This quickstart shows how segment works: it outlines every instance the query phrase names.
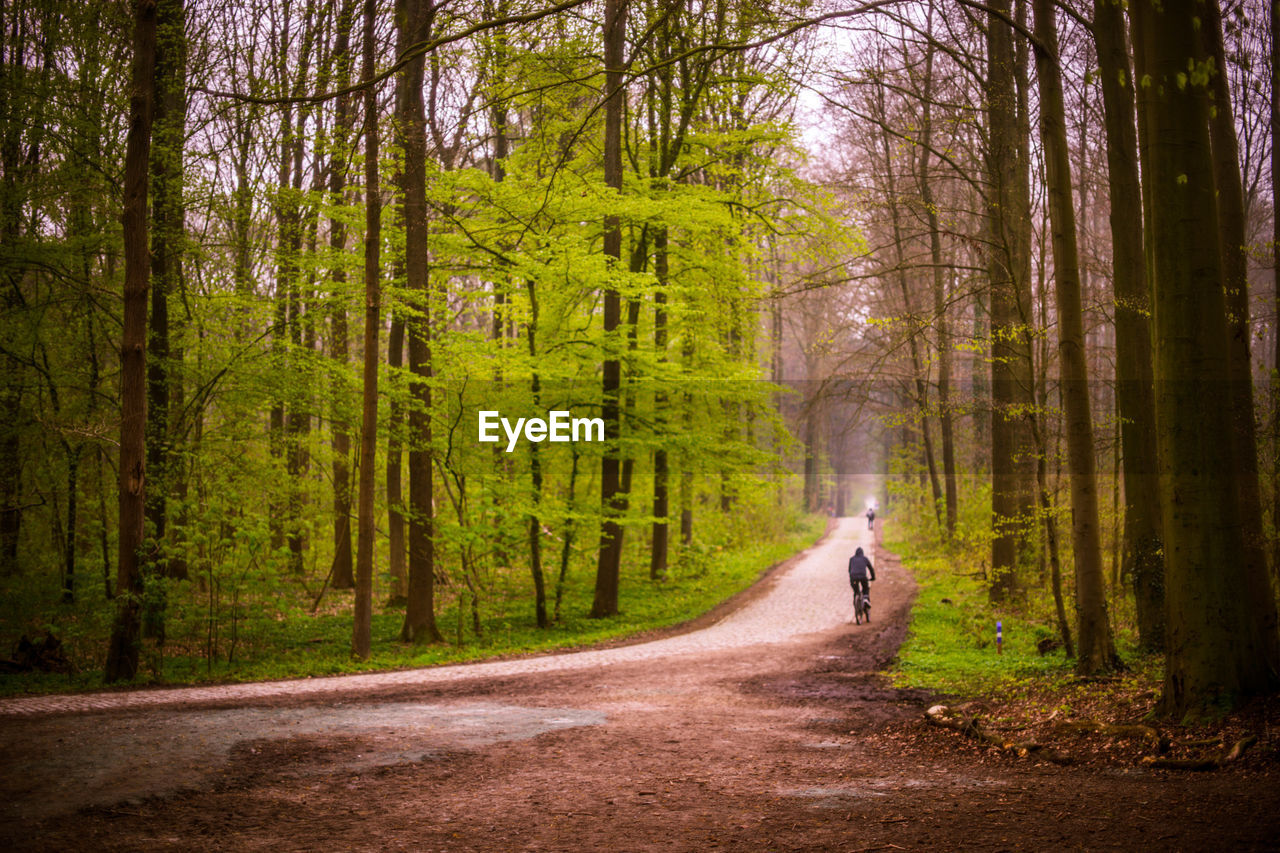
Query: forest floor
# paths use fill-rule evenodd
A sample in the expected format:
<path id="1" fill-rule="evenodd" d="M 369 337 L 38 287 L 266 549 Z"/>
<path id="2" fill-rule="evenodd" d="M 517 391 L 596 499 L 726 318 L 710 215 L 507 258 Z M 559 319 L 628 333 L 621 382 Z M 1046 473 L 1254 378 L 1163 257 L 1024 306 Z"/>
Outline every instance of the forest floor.
<path id="1" fill-rule="evenodd" d="M 980 745 L 956 732 L 925 725 L 924 711 L 937 697 L 892 687 L 883 673 L 904 638 L 915 583 L 890 554 L 878 552 L 872 624 L 849 625 L 844 560 L 855 544 L 871 545 L 861 520 L 842 519 L 823 542 L 775 570 L 751 591 L 678 633 L 643 643 L 581 653 L 392 674 L 252 685 L 0 701 L 0 848 L 18 850 L 257 850 L 572 851 L 835 850 L 1280 849 L 1280 774 L 1270 711 L 1263 714 L 1263 743 L 1236 762 L 1204 774 L 1145 767 L 1131 753 L 1067 745 L 1080 759 L 1069 766 Z"/>

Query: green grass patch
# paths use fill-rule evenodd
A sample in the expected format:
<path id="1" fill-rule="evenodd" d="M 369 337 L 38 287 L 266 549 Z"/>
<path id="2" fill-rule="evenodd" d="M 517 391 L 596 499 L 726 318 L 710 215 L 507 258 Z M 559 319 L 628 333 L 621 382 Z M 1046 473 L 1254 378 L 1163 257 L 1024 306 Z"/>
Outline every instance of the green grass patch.
<path id="1" fill-rule="evenodd" d="M 896 685 L 965 696 L 998 694 L 1031 683 L 1042 684 L 1071 678 L 1071 664 L 1060 649 L 1042 656 L 1037 650 L 1038 641 L 1056 635 L 1052 627 L 1019 608 L 996 608 L 990 604 L 985 583 L 972 575 L 970 567 L 959 565 L 947 555 L 912 544 L 906 534 L 890 524 L 885 547 L 899 556 L 903 565 L 911 570 L 920 588 L 911 614 L 908 638 L 900 649 L 898 662 L 891 675 Z M 996 629 L 998 620 L 1003 628 L 1002 651 L 997 653 Z"/>
<path id="2" fill-rule="evenodd" d="M 312 595 L 283 581 L 274 596 L 249 588 L 236 600 L 225 589 L 212 605 L 208 591 L 194 582 L 175 583 L 170 588 L 166 612 L 168 635 L 162 648 L 147 642 L 138 683 L 189 684 L 207 682 L 238 682 L 420 667 L 587 646 L 675 625 L 695 618 L 756 581 L 767 568 L 815 542 L 825 528 L 825 516 L 796 516 L 773 541 L 760 542 L 742 535 L 742 543 L 699 544 L 683 550 L 665 582 L 649 580 L 644 548 L 633 540 L 621 576 L 618 616 L 605 619 L 588 619 L 594 591 L 594 573 L 580 566 L 566 578 L 561 620 L 545 630 L 536 627 L 531 584 L 527 572 L 494 572 L 482 594 L 479 635 L 474 630 L 469 597 L 460 588 L 438 590 L 437 621 L 446 641 L 423 646 L 398 642 L 404 610 L 374 604 L 372 656 L 363 662 L 351 659 L 352 592 L 327 591 L 319 613 L 311 616 Z M 59 692 L 102 688 L 101 670 L 112 607 L 100 589 L 87 584 L 75 605 L 57 604 L 56 577 L 43 582 L 34 578 L 0 608 L 0 637 L 11 644 L 21 632 L 34 637 L 49 628 L 61 638 L 78 674 L 25 674 L 0 676 L 0 695 Z"/>

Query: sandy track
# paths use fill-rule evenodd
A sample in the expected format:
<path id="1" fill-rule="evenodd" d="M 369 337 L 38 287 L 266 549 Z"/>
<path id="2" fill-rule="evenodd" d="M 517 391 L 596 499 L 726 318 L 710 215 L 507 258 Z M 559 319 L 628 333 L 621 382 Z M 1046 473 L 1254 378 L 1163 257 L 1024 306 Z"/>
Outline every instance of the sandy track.
<path id="1" fill-rule="evenodd" d="M 659 640 L 611 648 L 528 657 L 494 662 L 453 665 L 391 672 L 214 686 L 28 697 L 0 700 L 0 715 L 42 715 L 72 711 L 117 710 L 214 703 L 221 704 L 280 697 L 303 698 L 339 693 L 364 693 L 394 688 L 444 684 L 468 680 L 596 668 L 681 655 L 703 655 L 716 651 L 783 642 L 798 636 L 826 630 L 848 621 L 848 582 L 839 568 L 858 545 L 871 555 L 875 550 L 863 521 L 843 518 L 828 535 L 767 581 L 770 590 L 708 627 Z"/>

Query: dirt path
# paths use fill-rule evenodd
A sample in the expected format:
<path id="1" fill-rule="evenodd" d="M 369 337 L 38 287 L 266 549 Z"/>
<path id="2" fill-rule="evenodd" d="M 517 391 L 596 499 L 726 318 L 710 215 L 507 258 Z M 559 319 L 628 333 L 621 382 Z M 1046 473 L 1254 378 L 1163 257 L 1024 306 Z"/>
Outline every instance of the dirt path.
<path id="1" fill-rule="evenodd" d="M 861 521 L 846 519 L 824 543 L 805 553 L 738 608 L 709 628 L 649 643 L 577 654 L 374 676 L 98 697 L 0 704 L 0 846 L 36 850 L 573 850 L 1274 849 L 1280 836 L 1280 785 L 1265 771 L 1235 770 L 1198 776 L 1062 767 L 968 752 L 949 735 L 919 724 L 925 697 L 893 689 L 878 675 L 902 641 L 914 585 L 887 555 L 879 555 L 873 624 L 850 626 L 843 558 L 867 537 Z"/>

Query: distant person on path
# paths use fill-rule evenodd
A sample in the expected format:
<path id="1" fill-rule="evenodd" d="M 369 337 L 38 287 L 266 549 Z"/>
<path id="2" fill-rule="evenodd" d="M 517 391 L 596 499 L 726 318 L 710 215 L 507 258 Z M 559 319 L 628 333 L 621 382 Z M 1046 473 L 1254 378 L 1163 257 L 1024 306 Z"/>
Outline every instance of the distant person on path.
<path id="1" fill-rule="evenodd" d="M 851 587 L 855 592 L 860 588 L 866 601 L 866 607 L 870 609 L 869 590 L 869 580 L 875 580 L 875 570 L 869 559 L 865 556 L 862 548 L 858 547 L 848 563 L 848 574 Z"/>
<path id="2" fill-rule="evenodd" d="M 866 517 L 868 521 L 868 529 L 872 531 L 875 517 L 875 512 L 874 508 L 869 507 L 866 513 Z"/>

